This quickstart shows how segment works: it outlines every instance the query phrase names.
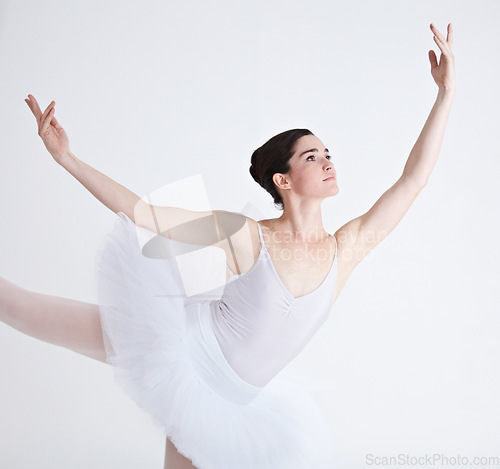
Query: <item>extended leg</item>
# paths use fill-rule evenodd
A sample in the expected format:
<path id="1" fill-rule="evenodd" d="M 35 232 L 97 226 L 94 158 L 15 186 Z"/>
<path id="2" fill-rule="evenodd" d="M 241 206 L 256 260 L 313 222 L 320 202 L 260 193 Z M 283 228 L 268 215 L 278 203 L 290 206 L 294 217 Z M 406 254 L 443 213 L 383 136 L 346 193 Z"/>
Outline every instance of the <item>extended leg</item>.
<path id="1" fill-rule="evenodd" d="M 98 305 L 87 303 L 65 298 L 36 293 L 22 288 L 0 277 L 0 321 L 26 334 L 46 342 L 61 346 L 100 361 L 105 361 L 106 356 L 103 339 Z"/>
<path id="2" fill-rule="evenodd" d="M 178 452 L 176 448 L 171 441 L 167 437 L 166 442 L 165 460 L 164 469 L 197 469 L 191 462 L 190 460 L 186 458 Z"/>

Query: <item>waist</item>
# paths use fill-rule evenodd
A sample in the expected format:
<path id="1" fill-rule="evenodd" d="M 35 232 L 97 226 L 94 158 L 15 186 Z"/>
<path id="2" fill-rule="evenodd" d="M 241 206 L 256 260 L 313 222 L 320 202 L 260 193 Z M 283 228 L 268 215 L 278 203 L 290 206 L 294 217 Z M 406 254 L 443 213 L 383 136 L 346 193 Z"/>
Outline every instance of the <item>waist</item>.
<path id="1" fill-rule="evenodd" d="M 225 398 L 239 405 L 246 405 L 256 398 L 263 388 L 252 384 L 244 380 L 236 373 L 225 359 L 213 330 L 210 317 L 210 303 L 189 305 L 186 310 L 187 318 L 187 338 L 188 352 L 197 373 L 213 391 Z"/>

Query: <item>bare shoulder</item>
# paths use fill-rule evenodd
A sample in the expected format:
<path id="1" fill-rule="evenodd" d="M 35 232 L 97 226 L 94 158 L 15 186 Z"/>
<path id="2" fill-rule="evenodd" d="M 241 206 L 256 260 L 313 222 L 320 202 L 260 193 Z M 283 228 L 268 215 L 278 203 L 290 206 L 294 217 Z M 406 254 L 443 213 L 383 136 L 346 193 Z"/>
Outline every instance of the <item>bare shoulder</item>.
<path id="1" fill-rule="evenodd" d="M 335 297 L 338 296 L 355 268 L 361 261 L 364 256 L 360 254 L 360 243 L 359 236 L 361 229 L 361 218 L 356 218 L 348 222 L 338 229 L 334 234 L 337 244 L 337 279 L 335 289 Z"/>
<path id="2" fill-rule="evenodd" d="M 343 286 L 354 269 L 382 240 L 386 238 L 389 234 L 401 220 L 418 195 L 425 188 L 425 183 L 403 173 L 393 186 L 383 193 L 371 208 L 366 212 L 343 225 L 336 233 L 339 251 L 338 261 L 339 275 L 339 285 Z"/>
<path id="3" fill-rule="evenodd" d="M 232 271 L 238 274 L 242 274 L 251 269 L 258 257 L 261 247 L 257 221 L 252 218 L 244 216 L 240 214 L 243 218 L 235 225 L 231 224 L 227 225 L 228 231 L 224 241 L 218 244 L 226 253 L 227 264 Z"/>

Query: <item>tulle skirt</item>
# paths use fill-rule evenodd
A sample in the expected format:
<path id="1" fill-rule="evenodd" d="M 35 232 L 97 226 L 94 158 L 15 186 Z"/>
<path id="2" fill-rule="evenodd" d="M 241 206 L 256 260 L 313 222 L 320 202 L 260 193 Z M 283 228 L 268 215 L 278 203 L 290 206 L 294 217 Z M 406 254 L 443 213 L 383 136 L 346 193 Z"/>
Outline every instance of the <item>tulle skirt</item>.
<path id="1" fill-rule="evenodd" d="M 137 228 L 125 214 L 119 212 L 117 220 L 98 250 L 96 268 L 100 312 L 108 363 L 113 367 L 116 380 L 126 393 L 159 424 L 176 448 L 199 469 L 326 469 L 335 467 L 332 438 L 320 409 L 304 386 L 304 381 L 289 365 L 263 388 L 243 381 L 229 365 L 221 351 L 211 325 L 211 308 L 217 308 L 217 299 L 212 295 L 188 297 L 175 258 L 151 258 L 145 256 L 140 245 Z"/>

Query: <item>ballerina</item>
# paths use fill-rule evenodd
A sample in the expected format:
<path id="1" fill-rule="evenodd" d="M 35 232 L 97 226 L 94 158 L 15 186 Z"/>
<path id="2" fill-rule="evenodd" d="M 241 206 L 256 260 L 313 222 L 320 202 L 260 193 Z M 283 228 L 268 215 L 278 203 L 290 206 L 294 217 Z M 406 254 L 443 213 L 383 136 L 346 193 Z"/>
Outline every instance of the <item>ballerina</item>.
<path id="1" fill-rule="evenodd" d="M 354 268 L 394 229 L 427 183 L 437 160 L 455 92 L 455 80 L 452 26 L 448 24 L 447 39 L 431 24 L 431 30 L 441 53 L 439 63 L 433 50 L 428 51 L 432 76 L 438 87 L 437 99 L 398 180 L 365 213 L 340 227 L 332 236 L 322 228 L 321 201 L 339 193 L 337 174 L 330 153 L 321 140 L 307 129 L 293 129 L 274 136 L 252 153 L 250 174 L 273 198 L 275 205 L 283 211 L 281 217 L 257 221 L 245 215 L 220 210 L 201 212 L 148 204 L 138 196 L 77 158 L 70 150 L 68 137 L 56 118 L 54 101 L 42 112 L 32 94 L 26 100 L 37 121 L 39 135 L 52 157 L 119 217 L 99 251 L 98 273 L 99 305 L 31 292 L 0 277 L 0 320 L 19 331 L 111 365 L 122 388 L 162 426 L 167 438 L 165 468 L 325 468 L 336 464 L 330 451 L 331 443 L 320 411 L 301 386 L 281 372 L 303 349 L 326 319 Z M 137 229 L 143 229 L 168 241 L 221 248 L 226 255 L 227 269 L 226 283 L 218 299 L 188 299 L 174 258 L 159 259 L 145 256 L 138 243 Z"/>

